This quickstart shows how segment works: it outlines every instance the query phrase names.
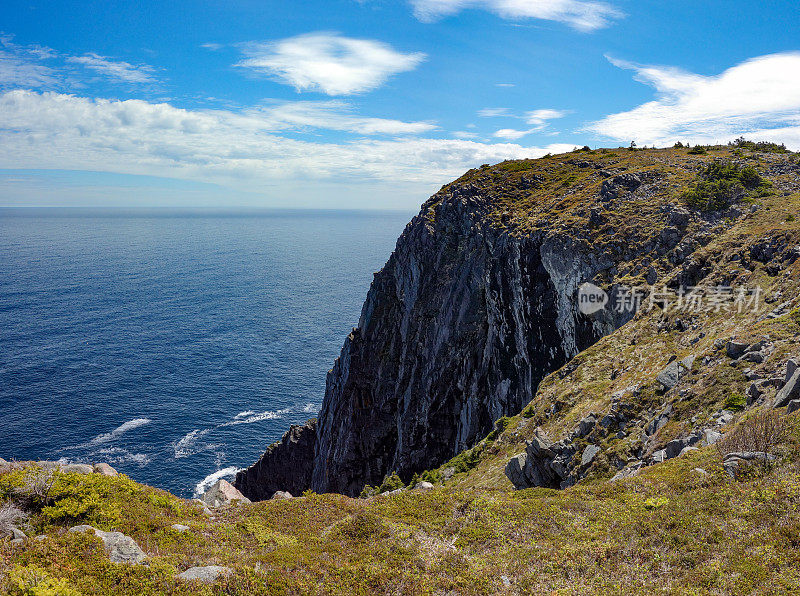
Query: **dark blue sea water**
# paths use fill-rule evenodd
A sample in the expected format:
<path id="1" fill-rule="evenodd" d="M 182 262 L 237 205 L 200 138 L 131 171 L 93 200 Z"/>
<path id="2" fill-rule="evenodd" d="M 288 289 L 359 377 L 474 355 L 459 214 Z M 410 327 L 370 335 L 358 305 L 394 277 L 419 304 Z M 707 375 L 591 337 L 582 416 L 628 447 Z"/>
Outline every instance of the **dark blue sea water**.
<path id="1" fill-rule="evenodd" d="M 410 215 L 405 213 L 338 212 L 191 213 L 0 209 L 0 458 L 66 460 L 83 462 L 107 461 L 134 479 L 189 497 L 214 479 L 251 463 L 292 424 L 316 415 L 324 392 L 325 376 L 351 327 L 355 325 L 374 271 L 383 266 Z"/>

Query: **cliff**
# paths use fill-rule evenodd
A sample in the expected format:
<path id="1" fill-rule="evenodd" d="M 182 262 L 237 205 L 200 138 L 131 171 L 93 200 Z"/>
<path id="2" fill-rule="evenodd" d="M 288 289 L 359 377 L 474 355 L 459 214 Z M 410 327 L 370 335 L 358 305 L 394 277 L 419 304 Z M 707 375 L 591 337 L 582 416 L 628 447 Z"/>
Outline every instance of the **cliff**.
<path id="1" fill-rule="evenodd" d="M 264 498 L 279 488 L 357 495 L 366 484 L 378 484 L 393 471 L 406 481 L 414 474 L 437 466 L 479 442 L 501 417 L 517 414 L 535 397 L 540 381 L 581 352 L 632 319 L 636 309 L 625 308 L 622 287 L 656 284 L 680 269 L 689 283 L 699 272 L 690 256 L 725 230 L 726 222 L 746 215 L 750 208 L 737 200 L 710 215 L 688 208 L 679 193 L 697 181 L 709 163 L 722 159 L 737 161 L 734 154 L 692 156 L 683 150 L 619 151 L 579 152 L 535 160 L 514 161 L 472 170 L 434 195 L 408 225 L 385 267 L 374 278 L 358 322 L 329 374 L 317 429 L 267 452 L 257 464 L 237 475 L 236 486 L 251 498 Z M 586 281 L 605 289 L 612 298 L 607 308 L 588 316 L 578 309 L 577 290 Z M 769 168 L 792 167 L 785 157 L 775 156 Z M 307 460 L 313 442 L 313 463 Z M 295 469 L 303 472 L 288 481 Z"/>

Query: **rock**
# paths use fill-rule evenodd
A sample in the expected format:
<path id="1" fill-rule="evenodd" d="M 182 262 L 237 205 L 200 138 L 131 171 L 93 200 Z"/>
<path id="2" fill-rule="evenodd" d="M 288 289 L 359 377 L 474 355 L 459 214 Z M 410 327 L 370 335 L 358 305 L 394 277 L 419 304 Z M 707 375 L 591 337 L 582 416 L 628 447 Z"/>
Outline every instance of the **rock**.
<path id="1" fill-rule="evenodd" d="M 663 390 L 667 391 L 675 387 L 678 383 L 691 369 L 696 357 L 695 355 L 691 355 L 679 361 L 675 360 L 670 363 L 657 375 L 656 379 L 661 385 Z"/>
<path id="2" fill-rule="evenodd" d="M 86 464 L 61 464 L 60 467 L 60 472 L 65 473 L 90 474 L 94 472 L 93 466 Z"/>
<path id="3" fill-rule="evenodd" d="M 442 470 L 442 477 L 444 481 L 447 481 L 451 479 L 455 474 L 455 468 L 451 467 L 449 467 Z"/>
<path id="4" fill-rule="evenodd" d="M 201 500 L 209 507 L 216 508 L 228 505 L 236 501 L 243 503 L 250 503 L 251 501 L 226 480 L 220 479 L 201 496 Z"/>
<path id="5" fill-rule="evenodd" d="M 699 451 L 699 448 L 692 446 L 687 446 L 682 449 L 679 454 L 679 458 L 687 454 L 688 453 L 695 451 Z"/>
<path id="6" fill-rule="evenodd" d="M 800 397 L 800 369 L 798 369 L 780 390 L 776 396 L 772 406 L 776 408 L 786 406 L 791 401 Z"/>
<path id="7" fill-rule="evenodd" d="M 763 452 L 735 452 L 726 454 L 723 460 L 723 469 L 730 479 L 736 479 L 742 464 L 766 464 L 777 459 L 774 455 Z"/>
<path id="8" fill-rule="evenodd" d="M 106 476 L 112 477 L 118 475 L 118 473 L 113 467 L 106 463 L 98 463 L 93 466 L 93 472 Z"/>
<path id="9" fill-rule="evenodd" d="M 245 496 L 253 501 L 269 500 L 276 491 L 287 492 L 294 496 L 300 496 L 305 490 L 310 489 L 317 432 L 317 420 L 313 419 L 302 425 L 292 425 L 279 441 L 269 446 L 259 460 L 247 469 L 237 472 L 233 485 Z"/>
<path id="10" fill-rule="evenodd" d="M 719 426 L 723 426 L 729 424 L 733 421 L 735 416 L 732 412 L 725 410 L 717 419 L 716 421 Z"/>
<path id="11" fill-rule="evenodd" d="M 19 540 L 24 541 L 27 537 L 24 532 L 23 532 L 15 526 L 11 526 L 8 531 L 10 536 L 11 536 L 12 540 Z"/>
<path id="12" fill-rule="evenodd" d="M 763 393 L 760 384 L 753 382 L 755 383 L 751 383 L 746 392 L 747 401 L 748 405 L 751 405 L 759 399 Z"/>
<path id="13" fill-rule="evenodd" d="M 733 359 L 737 359 L 744 355 L 748 348 L 749 344 L 737 341 L 732 340 L 727 343 L 726 352 L 729 357 Z"/>
<path id="14" fill-rule="evenodd" d="M 190 528 L 191 527 L 184 525 L 175 523 L 177 524 L 171 524 L 171 529 L 172 529 L 180 533 L 187 532 Z"/>
<path id="15" fill-rule="evenodd" d="M 504 471 L 507 478 L 509 479 L 516 489 L 520 489 L 529 488 L 525 473 L 525 468 L 527 461 L 527 453 L 522 453 L 510 459 L 507 464 Z"/>
<path id="16" fill-rule="evenodd" d="M 596 456 L 601 450 L 599 446 L 593 445 L 588 445 L 584 450 L 581 459 L 581 466 L 585 466 L 592 462 Z"/>
<path id="17" fill-rule="evenodd" d="M 202 510 L 202 513 L 208 516 L 214 515 L 213 514 L 211 510 L 210 510 L 203 500 L 197 498 L 193 500 L 200 505 Z"/>
<path id="18" fill-rule="evenodd" d="M 292 494 L 286 491 L 277 491 L 272 495 L 271 500 L 286 500 L 294 498 Z"/>
<path id="19" fill-rule="evenodd" d="M 747 352 L 738 360 L 748 362 L 755 363 L 763 363 L 766 359 L 766 354 L 762 352 Z"/>
<path id="20" fill-rule="evenodd" d="M 222 576 L 230 575 L 234 572 L 231 568 L 220 566 L 206 566 L 202 567 L 193 567 L 175 576 L 179 579 L 186 581 L 198 581 L 204 583 L 212 583 Z"/>
<path id="21" fill-rule="evenodd" d="M 696 467 L 691 471 L 702 476 L 707 476 L 708 474 L 708 472 L 702 468 Z"/>
<path id="22" fill-rule="evenodd" d="M 664 449 L 666 457 L 666 459 L 671 459 L 680 455 L 686 447 L 693 446 L 701 440 L 702 436 L 700 433 L 695 433 L 686 437 L 675 439 L 669 442 Z"/>
<path id="23" fill-rule="evenodd" d="M 706 446 L 712 445 L 718 442 L 722 437 L 721 433 L 712 429 L 705 429 L 704 434 L 703 441 Z"/>
<path id="24" fill-rule="evenodd" d="M 682 228 L 688 225 L 690 218 L 690 213 L 687 209 L 678 207 L 678 208 L 673 207 L 668 214 L 668 224 L 675 227 Z"/>
<path id="25" fill-rule="evenodd" d="M 670 404 L 657 416 L 649 423 L 645 429 L 645 434 L 648 436 L 652 436 L 667 424 L 673 411 L 673 406 Z"/>
<path id="26" fill-rule="evenodd" d="M 604 416 L 600 421 L 600 426 L 607 429 L 613 425 L 616 421 L 616 417 L 609 414 L 609 415 Z"/>
<path id="27" fill-rule="evenodd" d="M 642 461 L 637 461 L 630 464 L 616 474 L 611 480 L 614 481 L 622 479 L 629 477 L 636 476 L 644 465 Z"/>
<path id="28" fill-rule="evenodd" d="M 595 414 L 591 413 L 579 421 L 579 423 L 573 431 L 571 435 L 575 438 L 583 438 L 592 432 L 597 422 L 597 418 Z"/>
<path id="29" fill-rule="evenodd" d="M 417 484 L 414 488 L 416 490 L 428 491 L 434 489 L 434 485 L 431 483 L 426 481 L 422 481 Z"/>
<path id="30" fill-rule="evenodd" d="M 789 402 L 787 406 L 787 414 L 791 414 L 795 412 L 800 410 L 800 399 L 796 399 Z"/>
<path id="31" fill-rule="evenodd" d="M 662 463 L 667 460 L 667 453 L 665 449 L 654 452 L 652 458 L 653 463 Z"/>
<path id="32" fill-rule="evenodd" d="M 140 564 L 145 560 L 147 556 L 132 538 L 119 532 L 105 532 L 88 525 L 80 525 L 70 528 L 69 532 L 93 533 L 103 541 L 105 549 L 109 556 L 109 560 L 113 563 Z"/>
<path id="33" fill-rule="evenodd" d="M 796 359 L 791 359 L 787 362 L 784 382 L 788 382 L 792 377 L 798 369 L 798 363 Z"/>

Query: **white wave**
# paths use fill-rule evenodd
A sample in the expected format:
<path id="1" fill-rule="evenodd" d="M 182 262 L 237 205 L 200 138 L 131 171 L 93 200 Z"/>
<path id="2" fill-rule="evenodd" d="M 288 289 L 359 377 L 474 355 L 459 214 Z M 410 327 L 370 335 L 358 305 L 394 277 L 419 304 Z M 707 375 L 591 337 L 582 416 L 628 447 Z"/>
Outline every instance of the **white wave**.
<path id="1" fill-rule="evenodd" d="M 138 465 L 139 467 L 143 467 L 150 463 L 151 459 L 148 455 L 140 453 L 131 453 L 130 451 L 116 447 L 99 449 L 95 454 L 102 456 L 102 460 L 106 463 L 113 464 L 125 464 L 129 463 Z"/>
<path id="2" fill-rule="evenodd" d="M 235 417 L 235 419 L 239 419 L 245 417 L 255 414 L 256 412 L 252 410 L 249 410 L 238 413 Z"/>
<path id="3" fill-rule="evenodd" d="M 209 433 L 214 429 L 209 428 L 204 430 L 196 429 L 190 432 L 173 444 L 174 454 L 175 459 L 178 459 L 192 455 L 198 452 L 195 446 L 198 440 Z M 200 449 L 201 451 L 205 449 Z"/>
<path id="4" fill-rule="evenodd" d="M 290 409 L 281 409 L 283 410 L 265 411 L 260 413 L 248 412 L 246 417 L 241 417 L 243 413 L 237 416 L 231 421 L 225 423 L 219 426 L 224 427 L 242 424 L 249 424 L 266 420 L 279 418 L 288 412 Z"/>
<path id="5" fill-rule="evenodd" d="M 303 407 L 302 411 L 305 413 L 311 413 L 315 412 L 319 409 L 318 408 L 317 404 L 312 403 L 308 403 Z"/>
<path id="6" fill-rule="evenodd" d="M 135 429 L 148 424 L 152 422 L 152 420 L 147 418 L 138 418 L 126 422 L 110 432 L 99 435 L 90 441 L 87 445 L 92 446 L 108 443 L 112 441 L 128 431 Z"/>
<path id="7" fill-rule="evenodd" d="M 232 477 L 239 471 L 239 468 L 232 466 L 212 473 L 207 476 L 195 486 L 194 493 L 196 497 L 201 495 L 221 478 Z"/>

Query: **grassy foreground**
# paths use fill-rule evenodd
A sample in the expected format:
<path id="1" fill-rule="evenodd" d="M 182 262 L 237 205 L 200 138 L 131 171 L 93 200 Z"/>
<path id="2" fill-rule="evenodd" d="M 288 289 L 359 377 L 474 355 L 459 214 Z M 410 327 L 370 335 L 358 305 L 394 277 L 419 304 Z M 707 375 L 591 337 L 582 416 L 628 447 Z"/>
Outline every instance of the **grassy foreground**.
<path id="1" fill-rule="evenodd" d="M 646 469 L 640 476 L 615 482 L 600 481 L 562 491 L 539 489 L 511 492 L 439 486 L 430 491 L 411 490 L 364 499 L 312 494 L 297 499 L 231 506 L 208 516 L 194 503 L 134 482 L 126 477 L 56 473 L 52 504 L 36 511 L 27 523 L 36 537 L 20 545 L 0 544 L 0 585 L 6 594 L 115 594 L 491 594 L 495 593 L 602 594 L 657 593 L 704 594 L 786 594 L 800 591 L 800 469 L 797 446 L 800 441 L 800 416 L 793 414 L 791 438 L 782 448 L 783 459 L 773 470 L 744 481 L 730 481 L 723 473 L 720 455 L 713 446 Z M 79 522 L 131 535 L 148 554 L 146 564 L 137 566 L 110 563 L 99 538 L 66 530 Z M 232 567 L 235 573 L 209 585 L 177 580 L 175 575 L 189 567 L 217 564 Z M 6 497 L 35 467 L 0 477 L 0 489 Z M 177 522 L 191 527 L 183 534 L 170 528 Z"/>

